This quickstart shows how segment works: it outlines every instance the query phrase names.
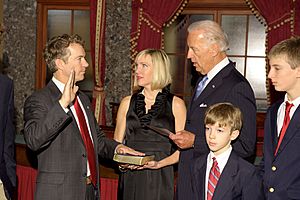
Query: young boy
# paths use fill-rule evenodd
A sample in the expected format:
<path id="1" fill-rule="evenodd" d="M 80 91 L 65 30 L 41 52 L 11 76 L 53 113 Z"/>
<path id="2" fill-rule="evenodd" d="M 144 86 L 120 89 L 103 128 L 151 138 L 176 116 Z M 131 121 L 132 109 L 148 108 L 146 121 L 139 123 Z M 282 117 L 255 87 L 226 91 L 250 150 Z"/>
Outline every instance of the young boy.
<path id="1" fill-rule="evenodd" d="M 263 174 L 264 189 L 266 194 L 266 198 L 272 200 L 279 200 L 300 199 L 300 111 L 299 107 L 300 101 L 300 37 L 285 40 L 275 45 L 268 54 L 270 69 L 268 76 L 277 91 L 282 91 L 286 92 L 284 99 L 277 102 L 269 108 L 266 116 L 264 130 L 264 156 L 261 163 L 261 170 Z"/>
<path id="2" fill-rule="evenodd" d="M 242 115 L 240 110 L 236 107 L 229 103 L 219 103 L 213 105 L 206 111 L 204 123 L 206 127 L 206 141 L 210 150 L 210 153 L 201 156 L 194 160 L 192 167 L 192 185 L 195 199 L 200 200 L 237 200 L 241 199 L 246 200 L 256 200 L 264 199 L 262 183 L 256 170 L 255 166 L 244 160 L 235 153 L 232 149 L 231 142 L 235 140 L 239 135 L 240 130 L 242 126 Z"/>

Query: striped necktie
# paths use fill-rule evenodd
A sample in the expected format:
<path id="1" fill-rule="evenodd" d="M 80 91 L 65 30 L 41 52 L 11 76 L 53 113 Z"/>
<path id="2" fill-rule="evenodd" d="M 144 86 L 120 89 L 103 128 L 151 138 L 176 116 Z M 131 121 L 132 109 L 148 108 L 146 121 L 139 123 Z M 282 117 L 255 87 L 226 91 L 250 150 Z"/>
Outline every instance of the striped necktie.
<path id="1" fill-rule="evenodd" d="M 206 82 L 208 79 L 207 75 L 206 77 L 205 75 L 200 82 L 199 82 L 197 87 L 196 90 L 195 96 L 194 99 L 195 100 L 199 97 L 203 90 Z"/>
<path id="2" fill-rule="evenodd" d="M 212 198 L 220 176 L 220 169 L 219 169 L 217 161 L 215 157 L 211 158 L 213 159 L 213 164 L 211 168 L 208 181 L 207 196 L 207 200 L 212 200 Z"/>

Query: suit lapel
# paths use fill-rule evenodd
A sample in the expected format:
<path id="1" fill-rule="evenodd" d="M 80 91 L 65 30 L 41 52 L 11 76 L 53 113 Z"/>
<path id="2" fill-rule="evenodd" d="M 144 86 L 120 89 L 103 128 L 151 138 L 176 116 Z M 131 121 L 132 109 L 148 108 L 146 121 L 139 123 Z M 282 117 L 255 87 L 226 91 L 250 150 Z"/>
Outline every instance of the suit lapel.
<path id="1" fill-rule="evenodd" d="M 232 70 L 235 66 L 235 64 L 234 63 L 230 61 L 231 62 L 227 65 L 219 72 L 213 78 L 206 86 L 202 92 L 196 100 L 194 100 L 195 92 L 194 90 L 194 92 L 191 104 L 190 103 L 189 112 L 191 113 L 196 110 L 194 109 L 199 106 L 202 107 L 208 107 L 208 106 L 205 100 L 212 94 L 221 86 L 222 86 L 224 77 L 228 76 Z M 202 79 L 199 79 L 197 83 L 197 86 L 200 80 Z"/>
<path id="2" fill-rule="evenodd" d="M 47 86 L 51 94 L 53 103 L 54 103 L 58 102 L 62 95 L 62 94 L 58 88 L 52 80 L 51 79 L 47 85 Z M 83 140 L 81 136 L 80 129 L 77 124 L 74 116 L 70 109 L 69 108 L 69 112 L 67 114 L 73 118 L 73 122 L 69 124 L 72 127 L 75 138 L 79 141 L 79 143 L 83 145 L 84 148 L 85 146 Z"/>
<path id="3" fill-rule="evenodd" d="M 205 197 L 205 180 L 207 160 L 207 154 L 200 156 L 192 165 L 193 168 L 192 173 L 193 174 L 192 179 L 192 185 L 195 195 L 196 199 L 204 199 Z"/>
<path id="4" fill-rule="evenodd" d="M 291 140 L 293 138 L 300 128 L 300 110 L 299 105 L 298 107 L 293 115 L 293 116 L 287 129 L 281 144 L 278 150 L 277 156 L 280 155 L 281 152 L 285 150 L 284 149 L 286 146 Z"/>
<path id="5" fill-rule="evenodd" d="M 238 170 L 238 162 L 237 160 L 238 158 L 233 151 L 232 151 L 230 156 L 222 172 L 216 188 L 214 193 L 213 198 L 215 200 L 220 200 L 224 197 L 228 190 L 230 190 L 233 186 L 235 177 L 236 177 Z"/>
<path id="6" fill-rule="evenodd" d="M 93 142 L 94 142 L 94 146 L 95 145 L 96 135 L 96 128 L 95 130 L 96 125 L 94 120 L 94 116 L 90 106 L 90 102 L 89 101 L 84 94 L 80 91 L 78 92 L 80 93 L 78 93 L 83 106 L 88 119 L 88 123 L 87 124 L 90 128 L 91 133 Z"/>
<path id="7" fill-rule="evenodd" d="M 270 112 L 270 118 L 271 116 L 270 121 L 271 132 L 272 142 L 272 153 L 274 156 L 274 153 L 276 149 L 278 141 L 278 137 L 277 122 L 277 116 L 278 110 L 282 102 L 281 100 L 280 102 L 278 102 L 275 106 Z"/>

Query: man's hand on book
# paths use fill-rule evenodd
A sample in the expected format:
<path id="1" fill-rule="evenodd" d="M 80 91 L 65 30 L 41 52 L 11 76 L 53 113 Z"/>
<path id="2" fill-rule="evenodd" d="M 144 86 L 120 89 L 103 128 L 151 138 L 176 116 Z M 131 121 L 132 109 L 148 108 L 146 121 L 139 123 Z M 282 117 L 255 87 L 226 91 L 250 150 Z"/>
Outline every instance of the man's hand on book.
<path id="1" fill-rule="evenodd" d="M 116 148 L 116 153 L 121 154 L 127 154 L 139 156 L 143 156 L 146 154 L 141 152 L 136 151 L 133 149 L 122 144 L 119 144 Z"/>

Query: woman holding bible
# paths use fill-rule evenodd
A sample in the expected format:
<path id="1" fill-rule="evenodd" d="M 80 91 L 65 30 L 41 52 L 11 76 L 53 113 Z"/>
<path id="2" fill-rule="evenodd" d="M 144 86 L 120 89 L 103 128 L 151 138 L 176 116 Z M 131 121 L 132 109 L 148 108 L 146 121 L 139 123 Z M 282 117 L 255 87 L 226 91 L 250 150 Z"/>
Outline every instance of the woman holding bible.
<path id="1" fill-rule="evenodd" d="M 155 156 L 155 161 L 150 161 L 140 167 L 133 167 L 129 165 L 130 170 L 126 169 L 120 174 L 118 196 L 119 200 L 173 200 L 174 192 L 174 177 L 173 164 L 178 162 L 179 156 L 179 152 L 176 147 L 168 137 L 160 134 L 149 127 L 159 128 L 163 128 L 167 129 L 173 133 L 184 129 L 186 113 L 186 108 L 183 100 L 175 96 L 169 92 L 169 87 L 171 82 L 170 67 L 170 62 L 168 57 L 164 51 L 155 49 L 146 49 L 137 54 L 135 61 L 135 76 L 134 85 L 140 89 L 137 92 L 130 96 L 125 97 L 120 104 L 117 116 L 117 122 L 114 137 L 116 141 L 125 143 L 126 145 L 144 153 Z"/>

